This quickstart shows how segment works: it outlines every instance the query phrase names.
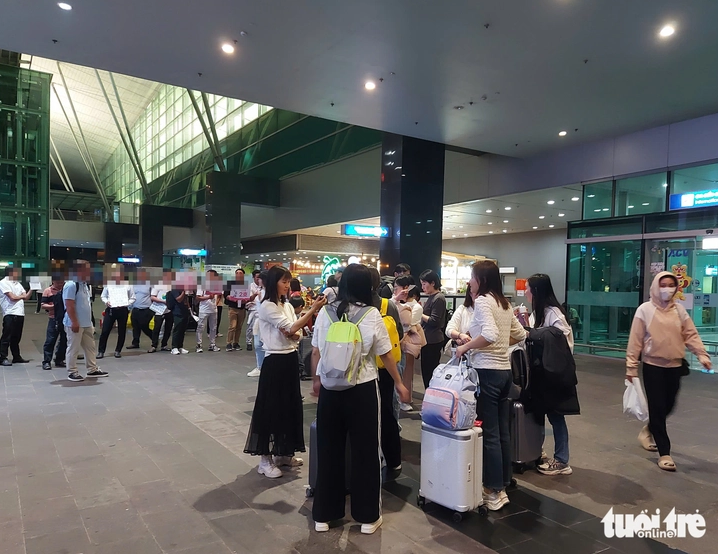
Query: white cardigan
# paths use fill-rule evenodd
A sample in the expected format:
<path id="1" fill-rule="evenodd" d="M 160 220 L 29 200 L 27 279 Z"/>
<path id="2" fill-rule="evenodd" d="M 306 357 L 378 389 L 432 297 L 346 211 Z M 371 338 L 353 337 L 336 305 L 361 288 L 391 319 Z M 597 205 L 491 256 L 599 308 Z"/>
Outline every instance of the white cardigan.
<path id="1" fill-rule="evenodd" d="M 452 337 L 451 332 L 456 331 L 459 333 L 468 333 L 474 313 L 474 307 L 467 308 L 462 303 L 456 310 L 446 328 L 446 336 L 451 339 Z"/>

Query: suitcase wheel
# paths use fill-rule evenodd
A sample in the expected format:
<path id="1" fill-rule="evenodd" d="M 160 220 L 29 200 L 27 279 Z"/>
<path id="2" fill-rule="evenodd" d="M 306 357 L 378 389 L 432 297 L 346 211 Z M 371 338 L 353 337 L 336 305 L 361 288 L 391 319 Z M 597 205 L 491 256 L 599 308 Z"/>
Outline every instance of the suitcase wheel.
<path id="1" fill-rule="evenodd" d="M 452 520 L 453 522 L 458 524 L 459 523 L 463 520 L 463 514 L 460 512 L 454 512 L 452 516 Z"/>
<path id="2" fill-rule="evenodd" d="M 524 464 L 515 463 L 513 466 L 514 473 L 516 473 L 520 475 L 524 473 L 525 469 L 525 468 Z"/>
<path id="3" fill-rule="evenodd" d="M 489 512 L 488 507 L 485 505 L 483 505 L 478 508 L 479 515 L 482 517 L 487 517 Z"/>
<path id="4" fill-rule="evenodd" d="M 515 490 L 517 487 L 517 480 L 512 478 L 510 483 L 508 487 L 506 488 L 509 490 Z"/>
<path id="5" fill-rule="evenodd" d="M 314 489 L 310 487 L 309 487 L 305 489 L 305 492 L 306 498 L 310 498 L 314 496 Z"/>
<path id="6" fill-rule="evenodd" d="M 423 496 L 419 495 L 417 497 L 417 506 L 423 510 L 425 509 L 426 500 Z"/>

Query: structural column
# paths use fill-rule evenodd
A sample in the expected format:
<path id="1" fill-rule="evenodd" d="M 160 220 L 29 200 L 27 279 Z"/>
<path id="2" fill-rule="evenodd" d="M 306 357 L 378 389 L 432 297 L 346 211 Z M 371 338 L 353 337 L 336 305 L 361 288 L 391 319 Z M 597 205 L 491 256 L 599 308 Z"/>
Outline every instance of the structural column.
<path id="1" fill-rule="evenodd" d="M 389 274 L 400 261 L 411 265 L 413 275 L 418 276 L 424 269 L 432 269 L 439 272 L 441 267 L 445 148 L 443 144 L 385 133 L 382 144 L 381 189 L 381 226 L 390 228 L 388 236 L 380 239 L 380 257 L 382 264 L 382 273 Z"/>

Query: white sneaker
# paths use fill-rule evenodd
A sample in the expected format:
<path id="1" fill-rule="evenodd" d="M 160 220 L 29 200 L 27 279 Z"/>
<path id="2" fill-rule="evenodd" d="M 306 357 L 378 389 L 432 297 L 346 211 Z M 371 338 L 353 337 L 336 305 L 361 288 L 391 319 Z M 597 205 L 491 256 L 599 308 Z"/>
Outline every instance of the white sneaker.
<path id="1" fill-rule="evenodd" d="M 406 412 L 410 412 L 414 409 L 412 405 L 407 403 L 400 403 L 400 410 Z"/>
<path id="2" fill-rule="evenodd" d="M 179 349 L 179 351 L 181 354 L 188 354 L 189 352 L 189 351 L 183 348 Z"/>
<path id="3" fill-rule="evenodd" d="M 221 351 L 221 348 L 217 347 L 216 345 L 212 344 L 210 346 L 208 350 L 211 352 L 217 352 Z"/>
<path id="4" fill-rule="evenodd" d="M 484 503 L 490 511 L 495 511 L 499 510 L 509 503 L 508 495 L 502 495 L 502 491 L 496 492 L 488 490 L 490 489 L 483 488 L 483 499 Z"/>
<path id="5" fill-rule="evenodd" d="M 252 377 L 259 377 L 261 372 L 259 368 L 254 368 L 254 369 L 249 372 L 248 372 L 247 376 Z"/>
<path id="6" fill-rule="evenodd" d="M 382 516 L 378 516 L 380 518 L 373 523 L 367 524 L 361 524 L 361 534 L 373 534 L 381 526 L 383 521 Z"/>
<path id="7" fill-rule="evenodd" d="M 303 458 L 285 456 L 287 457 L 281 457 L 275 456 L 273 462 L 278 467 L 301 467 L 303 464 Z"/>
<path id="8" fill-rule="evenodd" d="M 275 464 L 270 461 L 266 461 L 262 459 L 257 469 L 258 473 L 266 476 L 271 479 L 282 477 L 283 473 Z"/>
<path id="9" fill-rule="evenodd" d="M 329 531 L 329 523 L 319 522 L 315 522 L 315 531 L 318 532 L 325 532 Z"/>
<path id="10" fill-rule="evenodd" d="M 201 345 L 197 345 L 196 349 L 195 350 L 196 353 L 202 353 L 203 351 Z"/>
<path id="11" fill-rule="evenodd" d="M 171 354 L 175 355 L 179 355 L 180 354 L 180 350 L 176 348 L 174 348 L 171 350 Z"/>

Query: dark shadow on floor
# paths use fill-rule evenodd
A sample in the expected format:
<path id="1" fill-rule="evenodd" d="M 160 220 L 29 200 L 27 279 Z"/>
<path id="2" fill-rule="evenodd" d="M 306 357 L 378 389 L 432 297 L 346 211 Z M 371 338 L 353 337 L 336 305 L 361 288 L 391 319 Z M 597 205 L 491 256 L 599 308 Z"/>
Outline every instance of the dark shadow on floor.
<path id="1" fill-rule="evenodd" d="M 64 387 L 70 387 L 68 388 L 100 385 L 101 381 L 98 379 L 86 379 L 80 382 L 70 381 L 66 379 L 61 379 L 50 382 L 51 385 L 58 385 Z"/>

